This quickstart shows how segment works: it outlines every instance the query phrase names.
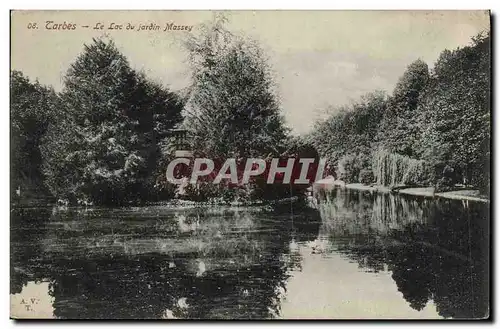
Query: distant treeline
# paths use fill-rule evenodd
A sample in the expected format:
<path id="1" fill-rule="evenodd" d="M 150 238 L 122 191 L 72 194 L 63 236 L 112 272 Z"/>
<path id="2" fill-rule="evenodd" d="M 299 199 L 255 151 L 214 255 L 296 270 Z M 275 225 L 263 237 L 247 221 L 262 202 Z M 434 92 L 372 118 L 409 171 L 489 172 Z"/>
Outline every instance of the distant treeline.
<path id="1" fill-rule="evenodd" d="M 363 97 L 356 103 L 335 109 L 327 119 L 318 121 L 307 139 L 319 152 L 321 156 L 329 158 L 330 165 L 336 169 L 340 179 L 349 182 L 375 183 L 392 186 L 396 185 L 437 186 L 438 190 L 452 189 L 455 184 L 471 185 L 478 188 L 484 193 L 490 193 L 490 141 L 491 133 L 490 110 L 490 33 L 474 36 L 470 45 L 452 51 L 446 50 L 441 53 L 432 70 L 421 60 L 412 62 L 399 80 L 392 94 L 388 96 L 381 92 L 374 92 Z"/>

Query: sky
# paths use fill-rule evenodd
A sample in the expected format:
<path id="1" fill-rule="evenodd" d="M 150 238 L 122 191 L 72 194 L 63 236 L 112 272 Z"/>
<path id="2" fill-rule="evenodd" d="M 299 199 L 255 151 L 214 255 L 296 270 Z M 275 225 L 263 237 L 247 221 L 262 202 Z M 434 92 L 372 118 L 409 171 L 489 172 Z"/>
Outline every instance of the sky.
<path id="1" fill-rule="evenodd" d="M 469 44 L 472 36 L 489 29 L 489 13 L 483 11 L 233 11 L 225 13 L 228 19 L 227 28 L 233 32 L 251 37 L 260 43 L 271 65 L 276 86 L 276 91 L 287 125 L 299 134 L 310 130 L 314 122 L 329 107 L 341 106 L 356 100 L 363 94 L 376 90 L 384 90 L 390 93 L 407 66 L 416 59 L 423 59 L 430 67 L 444 49 L 452 49 Z M 188 33 L 197 33 L 197 28 L 201 23 L 212 20 L 212 12 L 206 11 L 13 11 L 11 19 L 11 69 L 19 70 L 29 77 L 60 90 L 65 72 L 81 51 L 85 43 L 91 43 L 93 37 L 106 35 L 112 38 L 134 68 L 144 71 L 150 77 L 175 90 L 181 90 L 189 84 L 189 70 L 181 43 Z M 167 23 L 194 27 L 190 31 L 162 31 Z M 49 25 L 57 24 L 76 25 L 74 30 L 47 29 L 47 21 L 53 21 Z M 137 30 L 140 25 L 147 25 L 152 23 L 158 25 L 161 30 L 153 31 Z M 111 23 L 124 26 L 122 30 L 107 29 Z M 98 23 L 102 23 L 104 30 L 93 29 Z M 135 26 L 135 30 L 126 30 L 127 23 Z M 38 29 L 28 28 L 36 22 Z"/>

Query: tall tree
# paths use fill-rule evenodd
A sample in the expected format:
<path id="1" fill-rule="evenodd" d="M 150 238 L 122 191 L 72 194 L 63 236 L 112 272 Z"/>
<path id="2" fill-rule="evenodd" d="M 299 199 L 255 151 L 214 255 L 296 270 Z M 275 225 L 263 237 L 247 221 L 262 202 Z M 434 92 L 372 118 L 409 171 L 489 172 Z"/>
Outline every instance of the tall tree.
<path id="1" fill-rule="evenodd" d="M 21 196 L 47 193 L 46 189 L 43 183 L 43 177 L 41 171 L 41 164 L 42 160 L 39 147 L 43 136 L 54 113 L 57 102 L 57 96 L 53 90 L 41 85 L 37 81 L 33 83 L 19 71 L 12 71 L 10 78 L 10 87 L 11 139 L 11 188 L 16 190 L 20 189 Z"/>
<path id="2" fill-rule="evenodd" d="M 192 84 L 189 89 L 189 100 L 186 122 L 193 135 L 192 144 L 194 150 L 213 157 L 245 157 L 280 153 L 285 143 L 287 130 L 280 112 L 279 103 L 272 90 L 273 86 L 270 69 L 257 43 L 230 34 L 223 26 L 225 21 L 223 17 L 216 17 L 212 24 L 202 26 L 202 35 L 189 38 L 185 44 L 189 52 L 193 71 Z"/>
<path id="3" fill-rule="evenodd" d="M 407 69 L 399 80 L 389 100 L 387 110 L 381 123 L 377 138 L 378 146 L 386 149 L 392 152 L 412 157 L 416 157 L 416 152 L 415 147 L 420 135 L 420 127 L 418 119 L 419 115 L 417 111 L 420 96 L 425 89 L 429 80 L 429 70 L 427 64 L 421 60 L 417 60 L 410 64 Z"/>
<path id="4" fill-rule="evenodd" d="M 146 197 L 149 192 L 150 175 L 159 154 L 158 143 L 166 131 L 181 120 L 180 113 L 183 104 L 177 96 L 132 70 L 125 56 L 121 54 L 113 42 L 99 39 L 86 46 L 67 72 L 61 98 L 65 114 L 50 126 L 43 149 L 45 174 L 52 192 L 58 196 L 75 199 L 89 199 L 97 203 L 112 204 Z"/>
<path id="5" fill-rule="evenodd" d="M 335 113 L 322 122 L 318 122 L 308 138 L 322 156 L 328 158 L 331 166 L 336 166 L 338 162 L 344 155 L 351 154 L 363 154 L 366 156 L 370 156 L 372 143 L 377 133 L 380 122 L 386 110 L 387 104 L 387 97 L 384 92 L 378 91 L 363 96 L 359 101 L 354 103 L 349 106 L 344 106 L 337 109 Z"/>

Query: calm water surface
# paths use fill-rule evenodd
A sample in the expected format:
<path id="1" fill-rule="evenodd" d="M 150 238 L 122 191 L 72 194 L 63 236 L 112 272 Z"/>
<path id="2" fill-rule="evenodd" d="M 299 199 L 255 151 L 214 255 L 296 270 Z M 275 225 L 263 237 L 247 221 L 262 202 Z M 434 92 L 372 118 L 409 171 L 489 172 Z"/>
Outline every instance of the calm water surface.
<path id="1" fill-rule="evenodd" d="M 489 314 L 489 204 L 451 200 L 436 200 L 352 191 L 336 190 L 317 194 L 317 210 L 288 209 L 273 212 L 254 209 L 167 209 L 163 207 L 96 209 L 16 208 L 11 211 L 11 312 L 12 317 L 118 319 L 220 318 L 235 319 L 290 318 L 483 318 Z"/>

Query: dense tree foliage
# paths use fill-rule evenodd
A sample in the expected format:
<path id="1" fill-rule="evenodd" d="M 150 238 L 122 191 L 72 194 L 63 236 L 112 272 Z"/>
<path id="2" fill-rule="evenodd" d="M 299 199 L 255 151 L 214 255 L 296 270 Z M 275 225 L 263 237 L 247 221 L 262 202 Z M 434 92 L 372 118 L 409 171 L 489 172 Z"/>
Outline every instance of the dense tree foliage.
<path id="1" fill-rule="evenodd" d="M 420 152 L 424 158 L 430 161 L 441 170 L 448 164 L 456 173 L 456 178 L 467 184 L 471 184 L 481 187 L 486 193 L 489 189 L 490 174 L 489 176 L 491 126 L 490 109 L 490 72 L 491 68 L 490 49 L 490 34 L 475 37 L 471 45 L 452 51 L 443 52 L 436 63 L 426 92 L 420 103 L 420 119 L 424 127 L 420 145 Z"/>
<path id="2" fill-rule="evenodd" d="M 75 200 L 80 199 L 107 204 L 115 204 L 130 200 L 149 198 L 154 184 L 153 174 L 160 154 L 159 144 L 167 131 L 181 120 L 182 103 L 178 97 L 158 84 L 150 81 L 143 75 L 132 70 L 126 58 L 121 54 L 112 41 L 96 40 L 91 44 L 86 46 L 84 50 L 70 67 L 65 77 L 64 88 L 60 96 L 63 109 L 62 114 L 50 124 L 42 146 L 46 182 L 54 195 Z"/>
<path id="3" fill-rule="evenodd" d="M 452 51 L 444 50 L 430 72 L 423 60 L 418 60 L 409 65 L 397 84 L 391 96 L 387 98 L 371 97 L 369 102 L 362 101 L 363 106 L 356 105 L 340 108 L 326 120 L 318 123 L 309 137 L 322 156 L 329 157 L 332 165 L 337 167 L 343 179 L 349 182 L 360 182 L 360 171 L 366 183 L 370 177 L 365 170 L 374 170 L 373 180 L 390 184 L 426 185 L 430 182 L 440 186 L 461 183 L 478 187 L 486 194 L 489 190 L 489 176 L 491 126 L 490 111 L 490 36 L 481 34 L 473 39 L 470 45 Z"/>
<path id="4" fill-rule="evenodd" d="M 47 193 L 43 183 L 43 177 L 41 171 L 41 165 L 42 161 L 39 148 L 42 138 L 45 133 L 53 114 L 58 100 L 55 92 L 51 89 L 39 84 L 38 81 L 33 83 L 19 71 L 12 71 L 10 78 L 10 86 L 11 142 L 11 187 L 12 191 L 17 190 L 19 194 L 34 196 L 46 195 Z"/>
<path id="5" fill-rule="evenodd" d="M 185 44 L 189 52 L 193 74 L 190 88 L 186 127 L 191 130 L 193 150 L 212 157 L 251 157 L 282 153 L 286 139 L 286 130 L 277 99 L 273 92 L 271 73 L 261 50 L 256 43 L 231 34 L 223 28 L 224 19 L 218 16 L 213 24 L 203 26 L 202 35 L 190 37 Z"/>
<path id="6" fill-rule="evenodd" d="M 44 131 L 40 135 L 41 145 L 36 148 L 41 155 L 44 183 L 55 197 L 75 203 L 120 204 L 126 202 L 165 197 L 162 193 L 173 196 L 176 189 L 166 182 L 164 172 L 172 154 L 161 153 L 168 148 L 171 129 L 180 125 L 185 98 L 188 102 L 184 125 L 189 131 L 190 148 L 195 154 L 221 160 L 234 157 L 242 164 L 248 157 L 270 158 L 286 155 L 290 141 L 273 87 L 271 71 L 261 50 L 255 42 L 231 34 L 223 28 L 224 18 L 217 17 L 212 24 L 202 26 L 203 33 L 197 36 L 191 35 L 186 42 L 193 74 L 192 83 L 183 99 L 132 69 L 126 58 L 112 42 L 99 39 L 88 45 L 72 64 L 65 75 L 63 90 L 57 95 L 55 105 L 51 107 L 51 117 L 38 126 Z M 185 190 L 199 198 L 222 196 L 226 199 L 277 197 L 293 194 L 293 189 L 287 186 L 268 187 L 265 181 L 260 185 L 254 182 L 248 186 L 229 189 L 223 185 L 203 184 L 202 190 L 197 186 L 188 186 Z"/>
<path id="7" fill-rule="evenodd" d="M 374 92 L 363 97 L 360 101 L 345 107 L 340 108 L 338 112 L 321 122 L 317 122 L 312 132 L 307 138 L 315 147 L 322 156 L 327 158 L 331 167 L 337 167 L 341 163 L 340 170 L 342 175 L 344 167 L 356 168 L 354 173 L 348 173 L 348 180 L 357 180 L 360 170 L 370 164 L 369 158 L 371 153 L 371 148 L 387 106 L 387 96 L 382 92 Z"/>
<path id="8" fill-rule="evenodd" d="M 388 100 L 387 108 L 385 112 L 377 135 L 377 139 L 383 147 L 392 152 L 413 157 L 416 153 L 414 149 L 420 135 L 417 107 L 419 103 L 419 98 L 427 85 L 429 78 L 429 72 L 427 64 L 421 60 L 418 60 L 409 65 L 407 69 L 399 80 L 394 90 L 392 95 Z"/>
<path id="9" fill-rule="evenodd" d="M 263 158 L 267 160 L 283 155 L 289 142 L 288 130 L 285 126 L 278 99 L 273 90 L 273 82 L 271 70 L 262 51 L 256 42 L 231 33 L 224 28 L 225 20 L 224 16 L 215 16 L 213 22 L 201 26 L 199 35 L 192 34 L 185 42 L 193 74 L 191 84 L 188 89 L 188 102 L 186 106 L 186 116 L 184 126 L 189 130 L 191 139 L 191 148 L 195 154 L 222 161 L 228 158 L 236 158 L 238 167 L 244 166 L 247 158 Z M 223 195 L 228 199 L 269 199 L 292 195 L 293 191 L 290 187 L 279 184 L 272 186 L 263 181 L 256 179 L 245 185 L 232 186 L 225 184 L 214 185 L 203 181 L 193 186 L 187 186 L 186 191 L 197 199 Z"/>

